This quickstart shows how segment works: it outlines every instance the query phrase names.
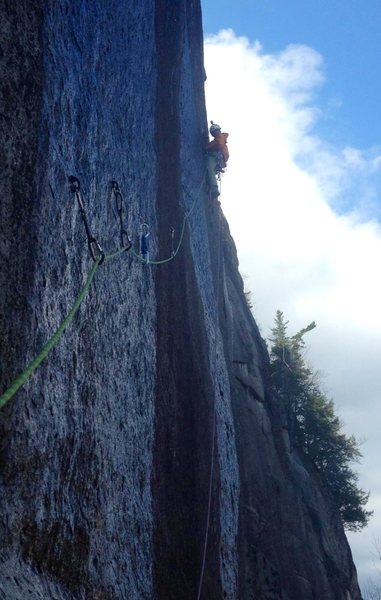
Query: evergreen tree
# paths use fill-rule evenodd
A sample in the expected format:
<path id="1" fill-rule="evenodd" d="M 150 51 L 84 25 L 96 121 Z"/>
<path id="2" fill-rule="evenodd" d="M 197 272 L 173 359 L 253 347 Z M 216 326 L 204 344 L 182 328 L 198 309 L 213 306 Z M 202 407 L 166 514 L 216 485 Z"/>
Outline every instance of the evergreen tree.
<path id="1" fill-rule="evenodd" d="M 330 493 L 341 515 L 346 528 L 357 531 L 366 525 L 372 513 L 364 509 L 370 495 L 358 487 L 358 477 L 349 466 L 354 461 L 358 461 L 361 456 L 355 437 L 344 434 L 340 420 L 335 413 L 333 401 L 327 398 L 320 388 L 317 375 L 306 365 L 303 354 L 305 346 L 304 335 L 316 327 L 315 321 L 290 338 L 287 333 L 288 321 L 285 321 L 283 313 L 278 310 L 275 317 L 275 324 L 272 330 L 270 359 L 272 378 L 276 390 L 284 406 L 287 418 L 291 445 L 300 455 L 309 469 L 318 475 Z"/>

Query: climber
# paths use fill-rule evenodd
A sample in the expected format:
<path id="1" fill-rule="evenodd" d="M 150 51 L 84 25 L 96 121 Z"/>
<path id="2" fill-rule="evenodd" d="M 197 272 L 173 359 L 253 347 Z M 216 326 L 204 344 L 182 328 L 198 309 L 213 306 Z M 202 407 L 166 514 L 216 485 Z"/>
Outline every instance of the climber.
<path id="1" fill-rule="evenodd" d="M 222 133 L 220 126 L 211 121 L 210 133 L 214 139 L 208 143 L 206 148 L 207 154 L 207 166 L 210 189 L 211 197 L 218 197 L 220 193 L 218 187 L 216 175 L 224 171 L 229 155 L 227 144 L 228 133 Z"/>

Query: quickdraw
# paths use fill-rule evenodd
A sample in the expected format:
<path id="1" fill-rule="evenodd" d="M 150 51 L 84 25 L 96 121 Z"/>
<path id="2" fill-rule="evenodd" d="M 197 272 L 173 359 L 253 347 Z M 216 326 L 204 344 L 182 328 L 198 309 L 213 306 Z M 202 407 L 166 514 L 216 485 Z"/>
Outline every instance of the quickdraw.
<path id="1" fill-rule="evenodd" d="M 112 191 L 115 199 L 116 205 L 116 209 L 119 217 L 120 223 L 120 236 L 121 246 L 126 251 L 130 250 L 132 246 L 132 242 L 129 238 L 127 230 L 124 228 L 123 209 L 123 204 L 124 200 L 118 184 L 115 180 L 111 180 Z"/>
<path id="2" fill-rule="evenodd" d="M 97 240 L 92 234 L 90 228 L 87 218 L 81 194 L 80 188 L 80 184 L 79 179 L 74 176 L 69 176 L 70 189 L 77 199 L 81 216 L 85 227 L 88 243 L 89 250 L 92 258 L 94 262 L 99 261 L 98 264 L 101 265 L 105 258 L 105 254 L 103 250 Z"/>
<path id="3" fill-rule="evenodd" d="M 70 190 L 75 196 L 77 200 L 86 231 L 90 253 L 94 263 L 88 275 L 86 282 L 82 288 L 75 302 L 64 320 L 39 353 L 29 364 L 26 368 L 14 381 L 11 385 L 0 397 L 0 408 L 9 401 L 48 355 L 72 320 L 88 291 L 99 266 L 103 261 L 107 262 L 119 256 L 129 249 L 132 255 L 146 263 L 157 265 L 168 263 L 175 258 L 182 244 L 186 223 L 201 197 L 201 191 L 206 178 L 205 172 L 203 178 L 190 208 L 184 217 L 176 249 L 174 249 L 174 235 L 175 231 L 172 225 L 169 229 L 171 237 L 171 257 L 156 261 L 149 261 L 148 242 L 150 231 L 148 224 L 142 222 L 140 227 L 141 235 L 141 255 L 134 252 L 129 241 L 129 248 L 123 247 L 117 251 L 106 255 L 91 232 L 87 218 L 80 190 L 80 180 L 74 176 L 69 176 Z M 119 189 L 115 187 L 116 182 L 112 182 L 116 198 L 118 214 L 122 212 L 122 196 Z M 204 557 L 199 589 L 201 593 L 203 574 L 205 562 Z M 51 187 L 52 196 L 54 193 Z"/>

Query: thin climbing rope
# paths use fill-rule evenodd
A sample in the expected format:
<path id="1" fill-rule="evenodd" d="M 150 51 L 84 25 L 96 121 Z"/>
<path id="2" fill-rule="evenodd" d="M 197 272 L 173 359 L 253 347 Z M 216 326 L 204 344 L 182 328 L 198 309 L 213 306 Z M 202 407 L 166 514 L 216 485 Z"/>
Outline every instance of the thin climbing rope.
<path id="1" fill-rule="evenodd" d="M 201 596 L 205 569 L 208 542 L 210 525 L 211 507 L 213 483 L 214 460 L 216 435 L 216 402 L 215 395 L 213 395 L 212 424 L 212 439 L 210 461 L 210 467 L 208 489 L 208 499 L 204 539 L 201 566 L 197 594 L 197 600 L 200 600 Z M 220 282 L 221 260 L 221 214 L 219 213 L 218 221 L 219 221 L 218 229 L 217 244 L 218 251 L 217 274 L 216 299 L 215 302 L 215 337 L 214 344 L 215 348 L 214 357 L 214 364 L 215 372 L 217 369 L 217 333 L 219 313 L 219 292 Z M 220 181 L 220 198 L 221 196 L 221 179 Z"/>
<path id="2" fill-rule="evenodd" d="M 39 353 L 30 363 L 26 368 L 17 378 L 13 383 L 0 397 L 0 408 L 6 404 L 33 373 L 57 343 L 59 339 L 72 320 L 89 289 L 98 267 L 101 258 L 99 256 L 88 275 L 87 279 L 69 313 L 59 327 Z"/>
<path id="3" fill-rule="evenodd" d="M 152 260 L 146 261 L 142 256 L 138 254 L 132 249 L 130 251 L 135 257 L 145 264 L 159 265 L 167 263 L 173 260 L 177 255 L 181 247 L 183 240 L 185 229 L 186 223 L 201 197 L 201 191 L 205 181 L 206 177 L 206 171 L 205 171 L 202 179 L 197 191 L 191 207 L 188 212 L 185 212 L 181 229 L 179 240 L 176 249 L 172 252 L 171 256 L 165 259 L 159 260 Z"/>
<path id="4" fill-rule="evenodd" d="M 71 322 L 87 293 L 91 285 L 99 265 L 102 260 L 102 256 L 99 256 L 96 260 L 88 275 L 87 279 L 71 309 L 64 320 L 39 353 L 31 362 L 12 384 L 0 397 L 0 408 L 6 404 L 14 395 L 18 390 L 34 372 L 57 343 L 59 339 Z M 107 262 L 119 256 L 128 250 L 128 246 L 117 251 L 104 256 L 104 262 Z"/>
<path id="5" fill-rule="evenodd" d="M 105 255 L 104 260 L 104 262 L 107 262 L 113 259 L 118 257 L 124 253 L 126 252 L 130 252 L 130 246 L 128 245 L 112 253 Z"/>

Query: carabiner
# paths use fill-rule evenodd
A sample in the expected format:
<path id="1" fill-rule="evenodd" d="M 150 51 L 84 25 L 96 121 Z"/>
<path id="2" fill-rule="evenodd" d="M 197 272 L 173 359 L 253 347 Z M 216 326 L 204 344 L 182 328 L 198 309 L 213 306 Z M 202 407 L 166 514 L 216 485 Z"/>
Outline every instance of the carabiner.
<path id="1" fill-rule="evenodd" d="M 128 233 L 126 230 L 122 229 L 121 232 L 121 244 L 123 249 L 124 247 L 126 251 L 130 250 L 132 246 L 132 243 L 130 239 L 129 238 Z"/>
<path id="2" fill-rule="evenodd" d="M 105 259 L 105 254 L 98 242 L 93 236 L 88 222 L 86 213 L 80 190 L 80 184 L 79 179 L 74 176 L 69 176 L 70 190 L 75 196 L 78 202 L 79 207 L 79 211 L 81 215 L 84 225 L 88 242 L 88 245 L 91 256 L 95 263 L 99 259 L 99 265 L 101 265 Z"/>
<path id="3" fill-rule="evenodd" d="M 105 254 L 103 250 L 97 240 L 93 237 L 91 237 L 88 241 L 89 250 L 92 258 L 95 263 L 100 257 L 99 263 L 97 264 L 101 265 L 105 259 Z"/>
<path id="4" fill-rule="evenodd" d="M 78 178 L 74 176 L 69 176 L 68 178 L 70 185 L 70 191 L 74 193 L 75 193 L 79 192 L 80 188 L 80 183 Z"/>

